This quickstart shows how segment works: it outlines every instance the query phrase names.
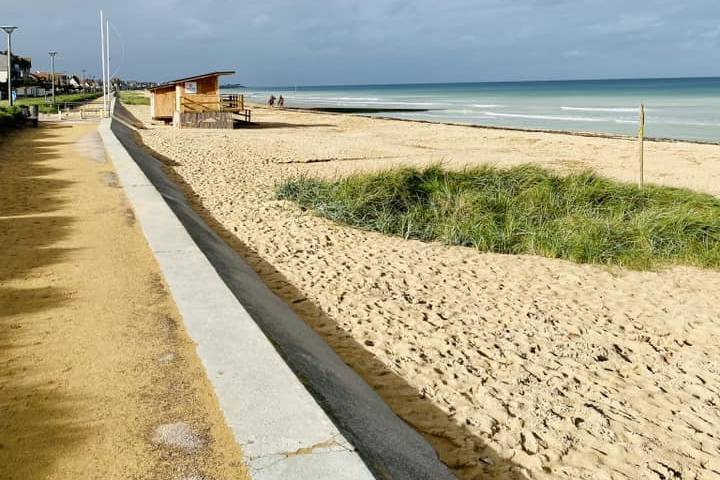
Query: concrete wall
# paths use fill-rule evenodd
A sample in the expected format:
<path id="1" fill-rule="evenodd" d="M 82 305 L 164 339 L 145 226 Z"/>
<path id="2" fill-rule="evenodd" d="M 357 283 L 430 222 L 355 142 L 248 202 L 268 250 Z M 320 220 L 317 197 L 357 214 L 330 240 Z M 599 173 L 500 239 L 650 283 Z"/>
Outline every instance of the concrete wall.
<path id="1" fill-rule="evenodd" d="M 273 293 L 247 263 L 188 205 L 182 192 L 165 174 L 163 165 L 135 142 L 131 126 L 135 121 L 121 105 L 116 105 L 115 115 L 118 120 L 107 126 L 103 136 L 109 146 L 122 150 L 113 160 L 126 190 L 140 202 L 134 206 L 135 213 L 157 257 L 189 332 L 198 345 L 198 353 L 215 388 L 226 418 L 243 450 L 255 480 L 368 480 L 372 477 L 366 467 L 380 480 L 449 480 L 454 478 L 429 444 L 393 412 L 375 391 L 354 371 L 285 303 Z M 175 214 L 170 218 L 165 212 L 168 208 Z"/>

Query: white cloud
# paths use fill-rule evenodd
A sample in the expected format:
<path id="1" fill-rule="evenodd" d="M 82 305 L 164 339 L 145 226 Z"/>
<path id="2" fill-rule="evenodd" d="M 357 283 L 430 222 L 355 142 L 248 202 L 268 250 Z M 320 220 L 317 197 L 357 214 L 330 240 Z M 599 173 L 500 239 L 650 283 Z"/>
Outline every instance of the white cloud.
<path id="1" fill-rule="evenodd" d="M 211 27 L 210 23 L 194 18 L 186 17 L 182 19 L 179 33 L 182 37 L 190 39 L 212 39 L 218 37 L 218 32 Z"/>
<path id="2" fill-rule="evenodd" d="M 580 49 L 571 49 L 573 50 L 568 50 L 564 52 L 563 51 L 563 56 L 567 58 L 577 58 L 581 57 L 585 55 Z"/>
<path id="3" fill-rule="evenodd" d="M 262 13 L 257 15 L 253 18 L 252 23 L 257 26 L 261 26 L 266 24 L 271 20 L 270 16 L 264 13 Z"/>
<path id="4" fill-rule="evenodd" d="M 122 2 L 75 0 L 35 0 L 32 5 L 41 9 L 47 22 L 37 22 L 37 8 L 28 8 L 28 2 L 0 2 L 9 3 L 3 12 L 3 20 L 21 27 L 14 38 L 17 51 L 36 58 L 38 67 L 46 68 L 49 43 L 64 54 L 63 69 L 99 74 L 98 9 L 101 3 L 124 41 L 129 60 L 121 73 L 139 79 L 161 80 L 212 67 L 238 68 L 241 83 L 253 84 L 306 83 L 381 83 L 391 81 L 432 81 L 639 76 L 720 75 L 720 1 L 716 0 L 514 0 L 289 0 L 238 1 L 234 0 L 126 0 Z"/>
<path id="5" fill-rule="evenodd" d="M 603 22 L 588 26 L 589 31 L 602 35 L 613 35 L 644 34 L 663 26 L 664 22 L 655 14 L 622 14 L 615 18 L 611 18 Z"/>

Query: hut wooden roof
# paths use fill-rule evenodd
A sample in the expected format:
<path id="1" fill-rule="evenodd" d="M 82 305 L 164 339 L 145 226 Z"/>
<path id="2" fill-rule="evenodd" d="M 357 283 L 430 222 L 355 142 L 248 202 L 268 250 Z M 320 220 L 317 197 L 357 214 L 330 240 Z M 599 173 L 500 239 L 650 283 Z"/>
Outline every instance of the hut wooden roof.
<path id="1" fill-rule="evenodd" d="M 213 72 L 192 76 L 184 78 L 168 81 L 149 88 L 148 90 L 152 91 L 157 89 L 164 88 L 186 82 L 214 76 L 232 75 L 236 73 L 235 71 L 217 71 Z"/>

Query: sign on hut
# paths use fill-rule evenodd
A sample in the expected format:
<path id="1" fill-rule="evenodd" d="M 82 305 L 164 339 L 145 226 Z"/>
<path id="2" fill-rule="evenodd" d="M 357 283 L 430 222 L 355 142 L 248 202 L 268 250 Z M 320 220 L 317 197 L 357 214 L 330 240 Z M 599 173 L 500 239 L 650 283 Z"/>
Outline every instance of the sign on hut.
<path id="1" fill-rule="evenodd" d="M 240 122 L 250 122 L 250 111 L 244 108 L 244 98 L 240 94 L 220 94 L 219 77 L 225 75 L 233 75 L 235 71 L 219 71 L 165 82 L 149 89 L 151 93 L 151 114 L 153 119 L 164 121 L 178 127 L 217 128 L 232 128 Z"/>

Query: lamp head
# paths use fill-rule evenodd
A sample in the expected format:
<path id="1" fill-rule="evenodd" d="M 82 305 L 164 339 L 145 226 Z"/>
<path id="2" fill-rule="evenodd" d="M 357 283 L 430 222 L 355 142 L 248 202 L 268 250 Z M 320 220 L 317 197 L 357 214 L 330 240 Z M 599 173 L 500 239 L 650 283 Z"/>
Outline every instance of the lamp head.
<path id="1" fill-rule="evenodd" d="M 47 53 L 52 57 L 53 57 L 59 52 L 55 51 L 52 51 Z"/>
<path id="2" fill-rule="evenodd" d="M 0 26 L 0 29 L 4 30 L 8 35 L 12 34 L 18 27 L 12 26 Z"/>

